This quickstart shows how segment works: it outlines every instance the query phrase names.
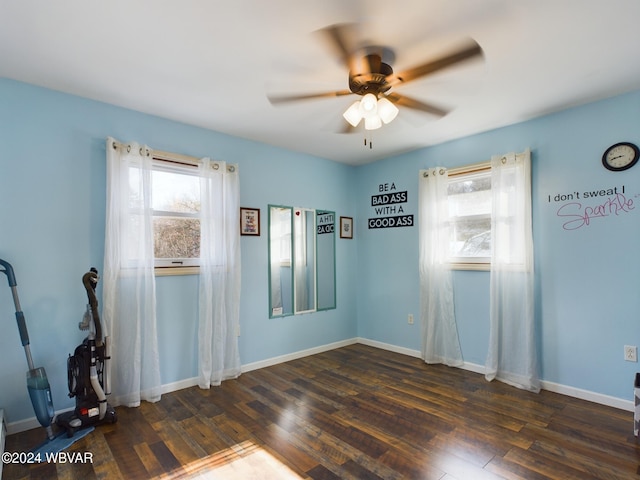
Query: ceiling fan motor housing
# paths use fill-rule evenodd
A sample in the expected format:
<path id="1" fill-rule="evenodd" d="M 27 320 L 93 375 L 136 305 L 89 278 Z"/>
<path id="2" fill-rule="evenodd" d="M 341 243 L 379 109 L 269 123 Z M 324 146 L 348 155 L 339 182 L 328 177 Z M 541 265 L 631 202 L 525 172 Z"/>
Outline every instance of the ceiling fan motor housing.
<path id="1" fill-rule="evenodd" d="M 390 89 L 391 85 L 387 83 L 387 77 L 394 73 L 391 66 L 381 61 L 380 55 L 374 54 L 369 54 L 363 58 L 364 65 L 369 65 L 368 72 L 349 72 L 349 90 L 355 94 L 363 96 L 369 93 L 371 93 L 377 96 L 381 93 L 384 93 Z"/>

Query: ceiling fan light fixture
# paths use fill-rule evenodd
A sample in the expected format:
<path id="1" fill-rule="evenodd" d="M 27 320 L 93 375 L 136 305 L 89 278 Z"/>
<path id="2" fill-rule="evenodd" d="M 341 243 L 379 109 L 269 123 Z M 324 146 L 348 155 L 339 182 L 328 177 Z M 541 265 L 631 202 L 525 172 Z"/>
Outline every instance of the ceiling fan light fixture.
<path id="1" fill-rule="evenodd" d="M 365 117 L 365 129 L 368 130 L 374 130 L 379 128 L 382 126 L 382 122 L 379 116 L 378 115 L 374 115 L 369 117 Z"/>
<path id="2" fill-rule="evenodd" d="M 369 93 L 364 95 L 360 101 L 360 113 L 365 119 L 377 116 L 377 109 L 378 101 L 376 95 Z"/>
<path id="3" fill-rule="evenodd" d="M 360 101 L 355 101 L 343 114 L 343 116 L 348 123 L 355 127 L 359 124 L 362 118 L 362 115 L 360 111 Z"/>
<path id="4" fill-rule="evenodd" d="M 377 111 L 378 115 L 385 124 L 387 124 L 394 120 L 398 114 L 399 110 L 393 103 L 386 98 L 383 97 L 378 100 L 377 107 Z"/>

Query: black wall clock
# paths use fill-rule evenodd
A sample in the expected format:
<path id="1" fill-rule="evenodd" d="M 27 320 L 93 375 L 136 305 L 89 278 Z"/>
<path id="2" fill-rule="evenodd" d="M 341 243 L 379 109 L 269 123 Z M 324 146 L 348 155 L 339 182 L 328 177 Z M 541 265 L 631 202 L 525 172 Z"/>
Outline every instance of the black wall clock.
<path id="1" fill-rule="evenodd" d="M 637 163 L 640 156 L 640 151 L 635 144 L 627 142 L 620 142 L 609 147 L 603 154 L 602 159 L 603 166 L 609 170 L 614 171 L 621 171 L 629 169 Z"/>

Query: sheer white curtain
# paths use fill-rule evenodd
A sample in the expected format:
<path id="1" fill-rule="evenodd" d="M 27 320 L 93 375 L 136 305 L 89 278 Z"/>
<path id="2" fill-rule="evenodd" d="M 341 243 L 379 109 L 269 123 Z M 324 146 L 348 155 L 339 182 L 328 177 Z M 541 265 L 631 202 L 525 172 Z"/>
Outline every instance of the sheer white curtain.
<path id="1" fill-rule="evenodd" d="M 105 248 L 103 280 L 103 318 L 111 343 L 112 392 L 115 404 L 138 406 L 141 400 L 156 401 L 160 399 L 161 392 L 156 322 L 156 300 L 151 199 L 151 157 L 149 148 L 135 144 L 123 145 L 109 137 L 106 144 L 107 170 L 107 199 Z"/>
<path id="2" fill-rule="evenodd" d="M 528 150 L 520 154 L 511 153 L 501 156 L 494 156 L 491 161 L 492 175 L 491 179 L 492 199 L 492 258 L 490 288 L 490 339 L 486 367 L 486 380 L 497 379 L 517 387 L 536 392 L 540 390 L 537 368 L 534 316 L 534 274 L 531 206 L 531 177 L 530 154 Z"/>
<path id="3" fill-rule="evenodd" d="M 239 306 L 241 273 L 240 257 L 239 178 L 237 166 L 215 161 L 204 158 L 200 166 L 201 174 L 201 259 L 199 289 L 199 387 L 204 388 L 220 384 L 222 380 L 237 377 L 240 373 L 240 363 L 238 347 Z"/>
<path id="4" fill-rule="evenodd" d="M 419 184 L 419 238 L 420 248 L 419 259 L 421 302 L 422 356 L 426 363 L 441 363 L 451 366 L 461 366 L 463 362 L 454 311 L 454 299 L 451 270 L 448 265 L 449 248 L 448 203 L 447 195 L 448 181 L 448 171 L 442 167 L 420 171 Z"/>

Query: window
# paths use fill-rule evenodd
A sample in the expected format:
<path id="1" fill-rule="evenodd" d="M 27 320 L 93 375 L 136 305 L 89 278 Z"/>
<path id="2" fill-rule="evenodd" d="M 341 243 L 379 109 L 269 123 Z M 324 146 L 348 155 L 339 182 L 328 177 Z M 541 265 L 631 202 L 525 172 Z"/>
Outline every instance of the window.
<path id="1" fill-rule="evenodd" d="M 450 262 L 453 268 L 486 270 L 490 268 L 491 258 L 491 171 L 489 162 L 456 169 L 449 170 L 448 191 L 450 242 Z"/>
<path id="2" fill-rule="evenodd" d="M 195 267 L 199 265 L 200 251 L 200 181 L 198 165 L 192 161 L 181 159 L 176 155 L 175 159 L 154 157 L 151 181 L 151 203 L 152 209 L 155 265 L 158 273 L 162 273 L 162 269 L 181 267 Z M 129 169 L 130 205 L 135 211 L 135 206 L 139 204 L 140 169 L 133 166 Z M 130 217 L 130 221 L 137 222 L 139 217 L 135 214 Z M 136 238 L 130 238 L 128 242 L 137 242 Z M 130 244 L 131 251 L 135 251 L 134 246 Z"/>

